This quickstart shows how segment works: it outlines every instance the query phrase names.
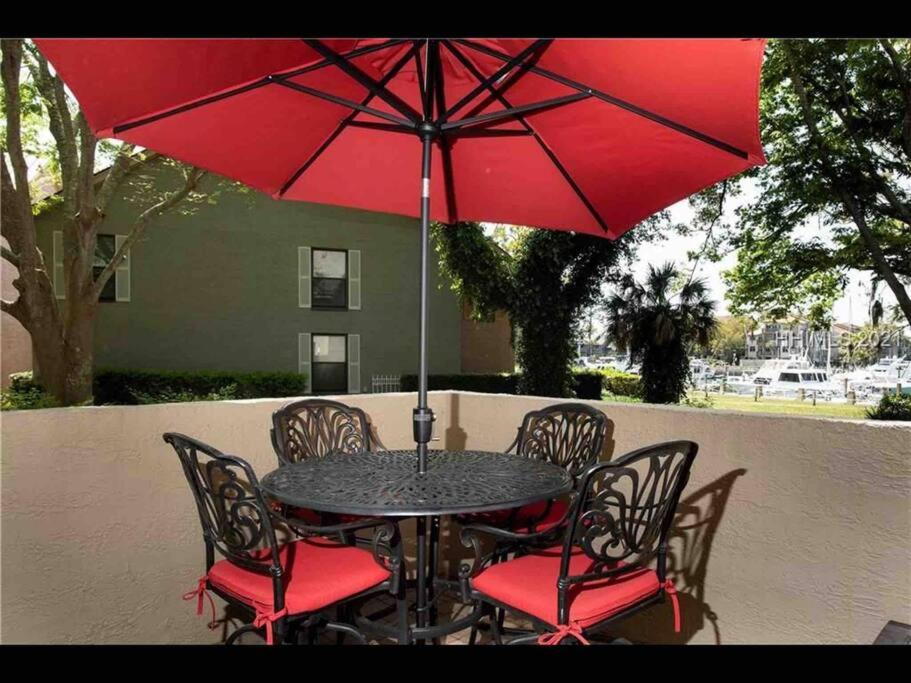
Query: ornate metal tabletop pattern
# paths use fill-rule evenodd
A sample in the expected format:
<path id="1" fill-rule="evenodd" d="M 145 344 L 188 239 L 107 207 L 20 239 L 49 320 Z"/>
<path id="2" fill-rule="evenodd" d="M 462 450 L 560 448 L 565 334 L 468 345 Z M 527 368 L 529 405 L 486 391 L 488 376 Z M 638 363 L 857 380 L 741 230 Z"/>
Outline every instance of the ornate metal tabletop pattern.
<path id="1" fill-rule="evenodd" d="M 478 451 L 430 451 L 427 472 L 420 476 L 416 470 L 417 456 L 413 450 L 338 454 L 284 466 L 266 475 L 260 482 L 267 495 L 290 505 L 329 512 L 377 516 L 400 516 L 457 514 L 510 508 L 558 496 L 572 490 L 571 476 L 563 469 L 551 464 L 515 455 Z"/>

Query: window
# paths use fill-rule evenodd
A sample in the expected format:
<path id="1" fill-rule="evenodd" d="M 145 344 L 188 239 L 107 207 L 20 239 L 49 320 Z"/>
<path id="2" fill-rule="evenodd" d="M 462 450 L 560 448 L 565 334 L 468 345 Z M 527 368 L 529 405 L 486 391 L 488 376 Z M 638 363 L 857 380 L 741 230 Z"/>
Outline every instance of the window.
<path id="1" fill-rule="evenodd" d="M 93 267 L 93 276 L 96 280 L 100 273 L 113 258 L 115 253 L 115 236 L 112 234 L 98 234 L 96 244 Z M 116 280 L 113 274 L 105 284 L 99 297 L 99 302 L 112 302 L 116 300 Z"/>
<path id="2" fill-rule="evenodd" d="M 800 383 L 800 378 L 797 373 L 781 373 L 779 377 L 779 381 L 784 382 L 791 382 Z"/>
<path id="3" fill-rule="evenodd" d="M 348 307 L 348 294 L 347 251 L 341 250 L 312 249 L 312 308 L 323 308 L 344 309 Z"/>
<path id="4" fill-rule="evenodd" d="M 312 334 L 312 392 L 317 393 L 344 393 L 348 392 L 347 371 L 347 335 Z"/>

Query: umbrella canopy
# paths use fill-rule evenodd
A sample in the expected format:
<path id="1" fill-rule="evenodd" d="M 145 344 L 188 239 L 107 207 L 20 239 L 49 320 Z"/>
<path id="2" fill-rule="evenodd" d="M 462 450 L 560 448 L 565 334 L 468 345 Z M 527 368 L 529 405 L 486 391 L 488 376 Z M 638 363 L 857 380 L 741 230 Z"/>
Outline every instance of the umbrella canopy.
<path id="1" fill-rule="evenodd" d="M 427 277 L 429 221 L 483 220 L 575 231 L 614 239 L 651 214 L 700 189 L 764 161 L 758 133 L 758 88 L 764 40 L 620 39 L 598 40 L 378 39 L 43 39 L 35 41 L 74 93 L 95 135 L 123 139 L 243 182 L 281 199 L 304 200 L 421 217 L 421 283 L 418 405 L 413 414 L 419 473 L 425 470 L 433 416 L 427 404 Z"/>
<path id="2" fill-rule="evenodd" d="M 758 133 L 758 89 L 764 41 L 743 39 L 369 40 L 227 39 L 44 39 L 35 41 L 75 94 L 95 135 L 129 141 L 240 181 L 280 199 L 303 200 L 413 216 L 421 213 L 415 192 L 422 151 L 413 134 L 424 118 L 440 122 L 431 169 L 431 218 L 439 221 L 480 220 L 569 230 L 616 238 L 651 214 L 703 188 L 764 161 Z"/>

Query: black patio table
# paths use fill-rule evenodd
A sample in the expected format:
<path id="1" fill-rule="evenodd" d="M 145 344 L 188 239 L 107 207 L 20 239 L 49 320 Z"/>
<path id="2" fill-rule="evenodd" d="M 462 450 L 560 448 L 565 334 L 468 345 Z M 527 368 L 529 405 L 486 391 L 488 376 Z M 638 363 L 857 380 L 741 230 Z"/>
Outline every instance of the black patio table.
<path id="1" fill-rule="evenodd" d="M 351 454 L 333 454 L 280 467 L 262 478 L 260 485 L 269 496 L 288 505 L 326 512 L 381 517 L 417 517 L 417 576 L 416 623 L 411 636 L 418 642 L 436 638 L 464 627 L 459 621 L 444 627 L 435 624 L 435 610 L 431 609 L 434 588 L 440 516 L 508 509 L 560 496 L 572 490 L 572 479 L 566 470 L 552 464 L 515 455 L 480 451 L 429 451 L 427 472 L 419 474 L 416 467 L 417 455 L 413 449 Z M 427 553 L 427 531 L 430 527 L 430 547 Z"/>

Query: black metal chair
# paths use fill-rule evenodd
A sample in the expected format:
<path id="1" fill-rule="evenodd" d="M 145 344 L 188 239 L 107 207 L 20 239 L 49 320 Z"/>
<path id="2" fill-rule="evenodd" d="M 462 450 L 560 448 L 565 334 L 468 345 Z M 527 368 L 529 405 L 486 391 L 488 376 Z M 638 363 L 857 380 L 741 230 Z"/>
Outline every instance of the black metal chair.
<path id="1" fill-rule="evenodd" d="M 357 453 L 367 451 L 386 450 L 362 409 L 327 399 L 305 399 L 288 404 L 277 411 L 272 415 L 271 441 L 280 466 L 298 462 L 308 458 L 321 458 L 331 453 Z M 355 515 L 334 515 L 301 508 L 288 508 L 287 514 L 313 524 L 335 524 L 359 520 L 363 518 Z M 346 534 L 346 540 L 350 542 L 351 536 Z"/>
<path id="2" fill-rule="evenodd" d="M 389 592 L 397 598 L 399 642 L 408 642 L 407 608 L 404 600 L 403 553 L 397 523 L 367 518 L 353 523 L 329 526 L 314 526 L 283 517 L 266 498 L 250 465 L 239 457 L 222 453 L 207 444 L 181 434 L 167 433 L 162 436 L 176 451 L 195 500 L 203 532 L 206 570 L 196 589 L 183 597 L 197 600 L 197 612 L 201 615 L 205 597 L 209 598 L 214 616 L 210 628 L 215 622 L 215 605 L 207 591 L 212 591 L 241 612 L 249 623 L 233 632 L 225 641 L 231 645 L 243 632 L 265 629 L 267 643 L 291 643 L 307 635 L 312 643 L 317 630 L 321 628 L 367 643 L 363 634 L 350 624 L 330 621 L 323 613 L 330 608 L 345 607 L 380 592 Z M 364 540 L 373 550 L 332 541 L 327 536 L 373 528 L 373 540 Z M 276 532 L 282 532 L 285 542 L 280 544 Z M 216 562 L 215 550 L 224 557 Z"/>
<path id="3" fill-rule="evenodd" d="M 461 531 L 462 544 L 475 550 L 475 564 L 460 567 L 464 600 L 481 600 L 490 619 L 494 642 L 502 642 L 495 611 L 499 607 L 531 620 L 537 632 L 512 639 L 512 643 L 537 641 L 542 644 L 558 644 L 568 638 L 587 643 L 587 637 L 623 618 L 670 597 L 673 605 L 676 631 L 680 631 L 680 618 L 674 585 L 666 577 L 668 537 L 680 496 L 687 482 L 699 446 L 691 441 L 674 441 L 649 446 L 627 454 L 614 461 L 594 465 L 585 472 L 573 500 L 561 543 L 555 546 L 548 531 L 522 534 L 489 525 L 468 526 Z M 538 548 L 516 558 L 497 563 L 492 555 L 482 555 L 481 540 L 485 535 Z"/>
<path id="4" fill-rule="evenodd" d="M 287 405 L 273 413 L 271 434 L 272 444 L 281 466 L 308 458 L 319 458 L 331 453 L 354 453 L 367 451 L 386 450 L 363 410 L 335 401 L 324 399 L 304 399 Z"/>

